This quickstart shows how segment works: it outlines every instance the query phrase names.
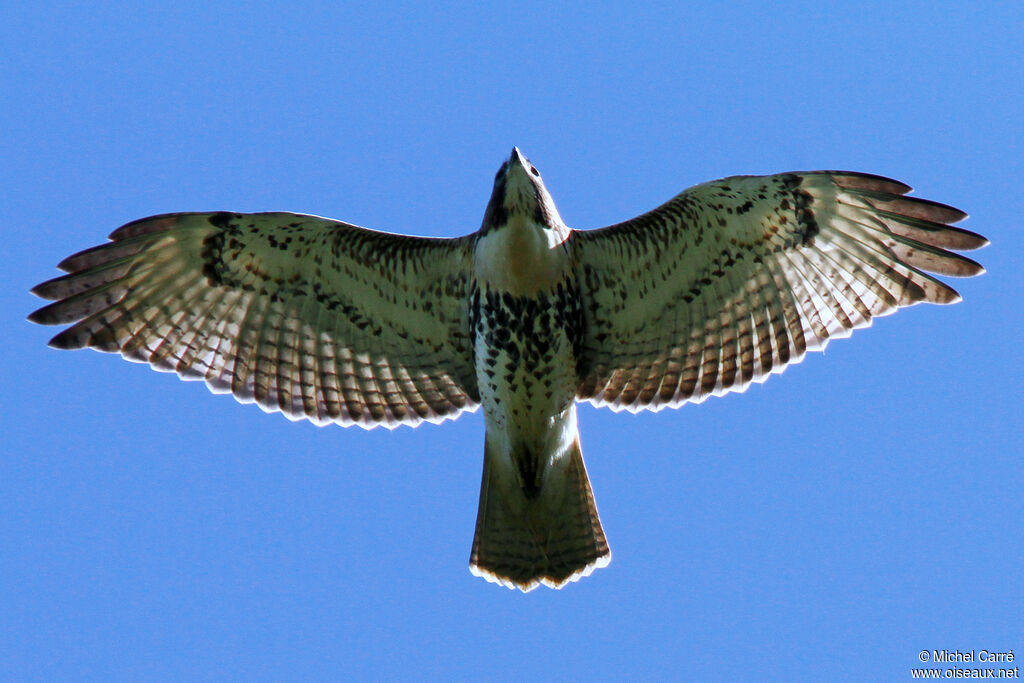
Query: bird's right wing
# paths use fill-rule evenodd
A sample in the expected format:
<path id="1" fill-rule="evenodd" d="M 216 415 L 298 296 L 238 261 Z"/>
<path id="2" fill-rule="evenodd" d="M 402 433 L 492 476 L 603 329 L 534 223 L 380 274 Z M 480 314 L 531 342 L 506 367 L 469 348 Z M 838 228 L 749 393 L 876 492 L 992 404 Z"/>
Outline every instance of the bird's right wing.
<path id="1" fill-rule="evenodd" d="M 583 299 L 584 327 L 577 398 L 618 410 L 657 409 L 743 388 L 801 359 L 806 351 L 823 348 L 831 338 L 843 336 L 881 316 L 917 302 L 948 303 L 960 300 L 955 290 L 923 271 L 966 277 L 984 272 L 978 263 L 947 250 L 974 249 L 988 243 L 982 236 L 947 225 L 967 216 L 950 206 L 904 196 L 911 188 L 883 177 L 847 172 L 806 172 L 725 178 L 691 188 L 655 210 L 624 223 L 593 231 L 574 232 L 570 239 Z"/>
<path id="2" fill-rule="evenodd" d="M 267 411 L 281 411 L 291 418 L 364 426 L 411 424 L 452 418 L 479 405 L 468 317 L 471 247 L 468 239 L 427 239 L 388 234 L 314 216 L 280 213 L 242 214 L 221 212 L 168 214 L 135 221 L 111 233 L 110 243 L 75 254 L 58 266 L 70 274 L 38 285 L 32 292 L 56 302 L 33 313 L 29 319 L 44 324 L 75 323 L 50 341 L 57 348 L 91 347 L 179 374 L 183 379 L 203 379 L 215 393 L 231 392 L 242 402 L 257 402 Z"/>

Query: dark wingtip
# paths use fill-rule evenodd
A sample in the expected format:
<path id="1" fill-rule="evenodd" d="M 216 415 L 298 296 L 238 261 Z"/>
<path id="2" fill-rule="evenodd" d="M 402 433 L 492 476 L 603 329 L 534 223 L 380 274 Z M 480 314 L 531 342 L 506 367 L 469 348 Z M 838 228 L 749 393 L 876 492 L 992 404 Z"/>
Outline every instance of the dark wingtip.
<path id="1" fill-rule="evenodd" d="M 986 269 L 981 264 L 971 259 L 967 259 L 966 257 L 960 257 L 965 262 L 963 266 L 963 274 L 956 274 L 956 276 L 963 277 L 971 277 L 986 274 Z"/>
<path id="2" fill-rule="evenodd" d="M 52 299 L 52 297 L 47 295 L 47 292 L 50 287 L 52 280 L 48 280 L 48 281 L 38 284 L 28 291 L 33 295 L 45 299 Z"/>
<path id="3" fill-rule="evenodd" d="M 68 318 L 67 313 L 67 307 L 63 301 L 54 301 L 53 303 L 49 303 L 29 313 L 28 321 L 37 325 L 61 325 L 76 321 L 77 317 Z"/>
<path id="4" fill-rule="evenodd" d="M 33 323 L 47 325 L 58 324 L 59 321 L 54 320 L 51 314 L 53 303 L 35 310 L 26 317 L 28 321 Z"/>
<path id="5" fill-rule="evenodd" d="M 944 226 L 944 228 L 938 236 L 942 243 L 938 245 L 946 248 L 961 251 L 968 251 L 984 247 L 990 244 L 989 240 L 985 237 L 977 233 L 960 228 L 951 226 Z"/>
<path id="6" fill-rule="evenodd" d="M 70 273 L 75 272 L 96 264 L 96 256 L 102 256 L 111 245 L 110 242 L 102 244 L 79 251 L 63 259 L 57 266 L 58 269 Z"/>
<path id="7" fill-rule="evenodd" d="M 50 339 L 47 345 L 54 349 L 64 350 L 73 350 L 83 348 L 85 345 L 81 336 L 78 333 L 70 334 L 74 328 L 69 328 Z"/>
<path id="8" fill-rule="evenodd" d="M 912 191 L 912 187 L 895 179 L 879 175 L 852 171 L 836 171 L 819 171 L 814 173 L 830 175 L 835 183 L 841 187 L 849 189 L 891 193 L 893 194 L 902 195 Z"/>
<path id="9" fill-rule="evenodd" d="M 73 272 L 77 269 L 76 265 L 79 258 L 84 254 L 92 251 L 98 247 L 94 247 L 89 249 L 78 252 L 67 257 L 62 260 L 57 264 L 57 268 L 65 272 Z"/>
<path id="10" fill-rule="evenodd" d="M 950 224 L 959 222 L 969 217 L 965 211 L 952 206 L 931 200 L 914 197 L 909 197 L 905 200 L 913 202 L 914 206 L 913 210 L 906 212 L 910 215 L 922 218 L 928 220 Z"/>
<path id="11" fill-rule="evenodd" d="M 136 236 L 169 230 L 177 225 L 181 217 L 191 215 L 191 214 L 181 212 L 161 214 L 134 220 L 116 229 L 108 236 L 111 241 L 118 241 Z"/>

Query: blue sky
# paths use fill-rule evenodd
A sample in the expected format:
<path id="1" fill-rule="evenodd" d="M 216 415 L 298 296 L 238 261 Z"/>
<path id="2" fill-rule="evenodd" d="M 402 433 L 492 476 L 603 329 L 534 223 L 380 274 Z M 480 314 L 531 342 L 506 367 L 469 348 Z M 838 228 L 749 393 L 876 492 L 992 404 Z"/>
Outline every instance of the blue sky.
<path id="1" fill-rule="evenodd" d="M 0 498 L 0 670 L 20 679 L 538 678 L 549 679 L 678 677 L 699 680 L 903 680 L 923 649 L 1024 650 L 1021 362 L 1022 232 L 1024 10 L 1019 3 L 880 3 L 830 10 L 817 3 L 639 4 L 484 2 L 468 7 L 444 3 L 258 5 L 190 3 L 140 10 L 132 3 L 29 3 L 5 9 L 0 35 L 6 65 L 0 80 L 0 221 L 8 246 L 1 309 L 6 330 Z M 482 463 L 483 416 L 391 432 L 296 424 L 110 355 L 49 350 L 51 330 L 24 322 L 39 302 L 27 293 L 68 254 L 101 242 L 113 228 L 138 217 L 175 210 L 292 210 L 410 234 L 455 236 L 477 230 L 497 168 L 515 144 L 537 165 L 569 225 L 598 228 L 650 209 L 690 185 L 725 175 L 822 168 L 868 171 L 907 181 L 922 196 L 964 208 L 993 245 L 972 255 L 989 268 L 982 278 L 955 282 L 965 301 L 952 307 L 920 306 L 885 319 L 747 392 L 672 411 L 634 416 L 581 408 L 583 450 L 613 554 L 611 566 L 561 591 L 511 592 L 471 576 L 467 569 Z"/>

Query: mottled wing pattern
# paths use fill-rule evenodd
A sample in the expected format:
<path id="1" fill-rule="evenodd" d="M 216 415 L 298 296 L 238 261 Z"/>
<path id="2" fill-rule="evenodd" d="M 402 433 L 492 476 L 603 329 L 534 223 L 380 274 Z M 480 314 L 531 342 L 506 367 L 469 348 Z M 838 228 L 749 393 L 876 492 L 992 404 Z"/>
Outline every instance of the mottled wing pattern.
<path id="1" fill-rule="evenodd" d="M 967 217 L 962 211 L 941 204 L 904 196 L 910 187 L 879 176 L 845 172 L 811 172 L 727 178 L 693 187 L 653 211 L 619 225 L 572 234 L 571 242 L 582 291 L 586 327 L 577 398 L 618 410 L 660 409 L 747 387 L 801 359 L 806 351 L 823 348 L 832 337 L 843 337 L 877 317 L 918 302 L 949 303 L 959 300 L 957 292 L 925 272 L 966 277 L 984 272 L 978 263 L 947 250 L 969 250 L 988 243 L 982 236 L 947 225 Z"/>
<path id="2" fill-rule="evenodd" d="M 477 407 L 478 399 L 468 321 L 470 245 L 467 239 L 427 239 L 381 233 L 318 217 L 285 213 L 236 214 L 224 212 L 168 214 L 131 222 L 110 235 L 111 242 L 73 255 L 58 266 L 70 274 L 41 284 L 32 292 L 56 302 L 33 313 L 30 320 L 50 324 L 75 323 L 50 341 L 57 348 L 91 347 L 179 374 L 183 379 L 203 379 L 215 393 L 231 392 L 242 402 L 256 402 L 269 412 L 280 410 L 291 418 L 369 426 L 444 420 Z"/>

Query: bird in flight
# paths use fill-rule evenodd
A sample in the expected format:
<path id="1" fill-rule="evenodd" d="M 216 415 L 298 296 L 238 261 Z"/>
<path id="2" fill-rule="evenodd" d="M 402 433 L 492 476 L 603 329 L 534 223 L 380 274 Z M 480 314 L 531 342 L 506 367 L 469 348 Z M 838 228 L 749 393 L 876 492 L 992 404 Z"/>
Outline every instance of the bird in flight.
<path id="1" fill-rule="evenodd" d="M 297 419 L 369 427 L 444 421 L 483 406 L 485 425 L 482 486 L 469 567 L 476 576 L 527 592 L 541 583 L 557 589 L 608 564 L 611 557 L 581 453 L 576 404 L 582 400 L 617 411 L 659 410 L 743 389 L 883 315 L 918 302 L 954 303 L 960 295 L 932 275 L 971 276 L 984 272 L 980 264 L 956 253 L 988 244 L 982 236 L 950 225 L 967 216 L 951 206 L 905 196 L 911 187 L 877 175 L 829 171 L 731 177 L 694 186 L 640 217 L 597 230 L 575 231 L 563 222 L 537 170 L 517 148 L 499 170 L 478 232 L 449 240 L 389 234 L 315 216 L 289 213 L 175 213 L 136 220 L 114 231 L 106 244 L 74 254 L 58 264 L 67 274 L 36 286 L 32 293 L 56 301 L 32 313 L 29 320 L 45 324 L 72 324 L 49 343 L 63 349 L 90 347 L 207 383 L 210 389 Z"/>

